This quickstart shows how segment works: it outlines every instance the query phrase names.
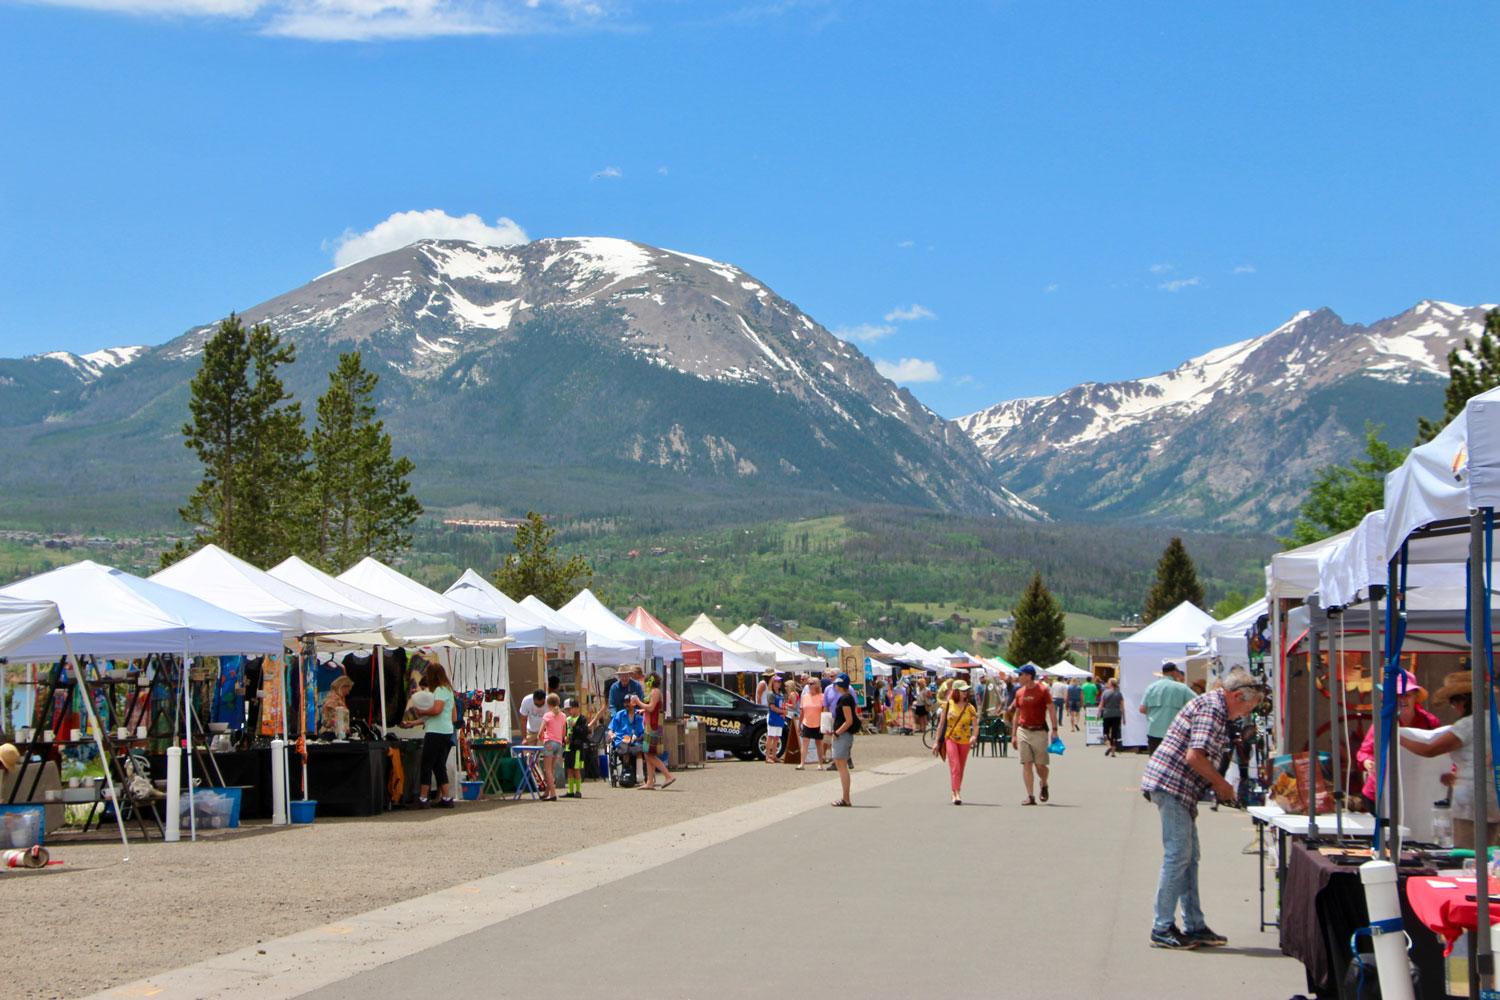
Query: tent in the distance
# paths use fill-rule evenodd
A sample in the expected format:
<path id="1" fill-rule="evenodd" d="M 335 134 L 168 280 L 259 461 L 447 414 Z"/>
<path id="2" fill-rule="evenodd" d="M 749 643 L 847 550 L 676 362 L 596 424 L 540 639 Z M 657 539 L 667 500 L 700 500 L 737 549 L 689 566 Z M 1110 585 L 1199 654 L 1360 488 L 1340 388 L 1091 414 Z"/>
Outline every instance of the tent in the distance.
<path id="1" fill-rule="evenodd" d="M 267 572 L 271 575 L 316 596 L 378 614 L 382 621 L 381 635 L 368 637 L 369 642 L 384 645 L 410 647 L 430 645 L 452 639 L 447 620 L 439 616 L 426 614 L 348 584 L 295 556 L 291 556 Z"/>
<path id="2" fill-rule="evenodd" d="M 683 663 L 685 667 L 712 667 L 717 668 L 723 665 L 724 655 L 722 651 L 686 638 L 676 633 L 638 604 L 625 618 L 625 622 L 638 630 L 667 639 L 678 641 L 681 645 Z"/>
<path id="3" fill-rule="evenodd" d="M 1164 660 L 1172 659 L 1181 664 L 1189 652 L 1201 647 L 1205 632 L 1215 622 L 1212 617 L 1189 602 L 1184 602 L 1143 629 L 1119 643 L 1119 668 L 1120 688 L 1125 700 L 1123 746 L 1145 746 L 1147 721 L 1137 710 L 1145 690 L 1160 671 Z"/>
<path id="4" fill-rule="evenodd" d="M 655 636 L 635 628 L 609 610 L 589 589 L 585 588 L 559 610 L 561 614 L 583 625 L 591 635 L 600 635 L 617 641 L 637 644 L 637 662 L 648 668 L 650 659 L 660 658 L 666 661 L 682 659 L 682 645 L 680 641 Z"/>
<path id="5" fill-rule="evenodd" d="M 771 669 L 776 666 L 774 654 L 751 646 L 732 638 L 718 627 L 706 613 L 702 613 L 681 633 L 684 638 L 709 644 L 717 648 L 736 655 L 741 661 L 747 661 L 759 664 L 763 670 Z"/>
<path id="6" fill-rule="evenodd" d="M 584 636 L 587 657 L 591 664 L 602 666 L 620 666 L 640 662 L 641 648 L 638 640 L 630 641 L 613 639 L 603 634 L 593 632 L 580 623 L 552 608 L 534 595 L 528 595 L 518 602 L 524 609 L 555 628 L 581 632 Z"/>
<path id="7" fill-rule="evenodd" d="M 582 628 L 566 626 L 549 616 L 545 616 L 513 599 L 472 569 L 468 569 L 444 592 L 445 596 L 470 606 L 505 616 L 508 632 L 515 637 L 517 649 L 537 646 L 556 651 L 562 658 L 570 658 L 575 651 L 584 651 L 586 634 Z"/>

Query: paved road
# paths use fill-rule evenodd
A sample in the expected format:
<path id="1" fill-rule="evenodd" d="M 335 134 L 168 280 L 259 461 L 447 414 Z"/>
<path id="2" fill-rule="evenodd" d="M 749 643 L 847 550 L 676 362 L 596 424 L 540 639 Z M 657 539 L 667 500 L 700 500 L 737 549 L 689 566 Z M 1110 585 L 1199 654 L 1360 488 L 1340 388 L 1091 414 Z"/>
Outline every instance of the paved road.
<path id="1" fill-rule="evenodd" d="M 416 996 L 686 998 L 717 1000 L 817 993 L 866 998 L 1071 997 L 1143 998 L 1200 997 L 1286 998 L 1302 991 L 1301 966 L 1279 955 L 1274 934 L 1256 929 L 1256 857 L 1242 853 L 1254 834 L 1244 813 L 1203 813 L 1203 901 L 1212 926 L 1232 939 L 1227 949 L 1186 953 L 1154 951 L 1146 944 L 1160 844 L 1155 810 L 1135 792 L 1144 758 L 1109 759 L 1077 744 L 1056 766 L 1051 805 L 1023 809 L 1016 758 L 973 760 L 962 808 L 947 804 L 946 769 L 917 758 L 858 773 L 854 809 L 831 809 L 832 787 L 818 785 L 450 889 L 100 994 L 109 997 L 316 997 L 322 1000 L 381 1000 Z M 386 859 L 386 863 L 431 866 L 435 887 L 460 881 L 463 873 L 443 871 L 440 841 L 427 858 Z"/>

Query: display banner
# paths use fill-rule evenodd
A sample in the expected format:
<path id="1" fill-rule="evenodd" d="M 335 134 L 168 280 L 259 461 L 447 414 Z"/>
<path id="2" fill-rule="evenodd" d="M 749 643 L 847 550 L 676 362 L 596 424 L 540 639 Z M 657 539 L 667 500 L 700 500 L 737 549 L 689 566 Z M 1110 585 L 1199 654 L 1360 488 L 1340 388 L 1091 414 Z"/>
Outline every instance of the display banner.
<path id="1" fill-rule="evenodd" d="M 1084 709 L 1085 744 L 1089 746 L 1103 745 L 1105 741 L 1101 715 L 1099 706 L 1091 706 Z"/>

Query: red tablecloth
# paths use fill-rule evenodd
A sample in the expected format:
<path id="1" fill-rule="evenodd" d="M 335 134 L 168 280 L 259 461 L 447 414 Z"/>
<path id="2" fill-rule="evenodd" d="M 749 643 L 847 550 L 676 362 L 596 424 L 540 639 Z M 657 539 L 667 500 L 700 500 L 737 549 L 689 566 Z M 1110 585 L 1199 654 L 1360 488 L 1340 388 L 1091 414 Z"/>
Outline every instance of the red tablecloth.
<path id="1" fill-rule="evenodd" d="M 1466 931 L 1477 929 L 1477 902 L 1464 896 L 1474 896 L 1476 888 L 1475 878 L 1453 877 L 1413 877 L 1406 881 L 1407 898 L 1411 908 L 1421 922 L 1448 942 L 1444 954 L 1451 952 L 1453 943 Z M 1491 903 L 1491 921 L 1500 922 L 1500 903 Z M 1500 886 L 1491 879 L 1492 896 Z"/>

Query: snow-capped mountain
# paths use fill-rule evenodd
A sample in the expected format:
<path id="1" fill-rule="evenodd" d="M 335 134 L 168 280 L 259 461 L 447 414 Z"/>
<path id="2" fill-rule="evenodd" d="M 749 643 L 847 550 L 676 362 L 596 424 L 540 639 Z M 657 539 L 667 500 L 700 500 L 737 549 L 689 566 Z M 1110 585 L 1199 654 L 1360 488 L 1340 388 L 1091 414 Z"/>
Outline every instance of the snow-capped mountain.
<path id="1" fill-rule="evenodd" d="M 957 421 L 998 467 L 1002 479 L 1029 499 L 1060 514 L 1146 517 L 1214 527 L 1283 528 L 1294 515 L 1315 469 L 1346 460 L 1361 449 L 1366 419 L 1384 425 L 1385 439 L 1403 447 L 1413 439 L 1417 415 L 1439 415 L 1449 352 L 1480 333 L 1488 306 L 1467 307 L 1426 300 L 1406 312 L 1370 325 L 1348 324 L 1328 309 L 1299 313 L 1269 333 L 1213 350 L 1154 377 L 1108 384 L 1084 383 L 1055 396 L 1009 400 Z"/>
<path id="2" fill-rule="evenodd" d="M 35 355 L 24 360 L 40 363 L 53 361 L 69 369 L 82 381 L 91 382 L 99 378 L 105 371 L 130 364 L 150 348 L 144 345 L 107 348 L 81 355 L 60 351 Z"/>
<path id="3" fill-rule="evenodd" d="M 299 348 L 288 384 L 309 409 L 338 353 L 358 347 L 382 377 L 383 413 L 399 447 L 417 461 L 419 494 L 433 506 L 531 503 L 551 509 L 609 508 L 642 492 L 696 490 L 798 494 L 1037 517 L 1040 511 L 1006 491 L 968 437 L 879 374 L 869 360 L 745 271 L 708 258 L 616 239 L 577 237 L 498 248 L 457 241 L 425 241 L 338 269 L 242 313 L 246 323 L 266 322 Z M 141 469 L 145 449 L 177 478 L 192 471 L 176 431 L 186 416 L 186 386 L 213 325 L 207 323 L 156 349 L 108 355 L 130 362 L 106 379 L 84 375 L 107 362 L 67 356 L 77 371 L 74 391 L 52 391 L 42 413 L 33 399 L 7 421 L 0 406 L 0 455 L 63 439 L 99 468 L 128 453 L 132 469 Z M 24 362 L 0 362 L 0 379 Z M 11 391 L 0 381 L 0 402 Z"/>

